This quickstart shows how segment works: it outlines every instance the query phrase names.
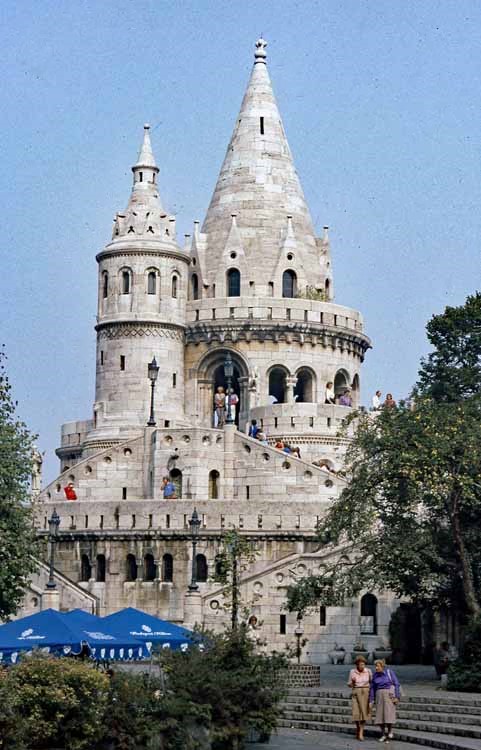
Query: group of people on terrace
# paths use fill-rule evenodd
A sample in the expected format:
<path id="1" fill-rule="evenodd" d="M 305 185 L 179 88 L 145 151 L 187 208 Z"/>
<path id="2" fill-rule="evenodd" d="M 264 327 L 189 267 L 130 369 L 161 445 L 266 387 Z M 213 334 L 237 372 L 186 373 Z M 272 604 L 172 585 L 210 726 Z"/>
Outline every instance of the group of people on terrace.
<path id="1" fill-rule="evenodd" d="M 233 424 L 236 418 L 236 408 L 239 402 L 239 398 L 236 393 L 231 390 L 227 394 L 223 386 L 219 386 L 216 390 L 214 397 L 214 427 L 222 428 L 226 422 L 226 419 L 230 419 Z"/>

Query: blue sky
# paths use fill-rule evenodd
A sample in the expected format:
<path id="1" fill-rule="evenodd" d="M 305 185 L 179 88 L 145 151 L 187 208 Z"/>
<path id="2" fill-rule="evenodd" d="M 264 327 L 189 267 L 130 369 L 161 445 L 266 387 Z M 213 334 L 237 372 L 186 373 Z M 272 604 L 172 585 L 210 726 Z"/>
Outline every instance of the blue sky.
<path id="1" fill-rule="evenodd" d="M 151 122 L 163 204 L 178 216 L 179 237 L 204 217 L 252 65 L 254 40 L 262 33 L 267 40 L 269 69 L 295 161 L 317 229 L 330 225 L 337 302 L 361 309 L 375 348 L 367 354 L 361 386 L 366 403 L 377 386 L 402 398 L 415 380 L 419 359 L 427 350 L 424 327 L 428 318 L 447 304 L 458 305 L 480 285 L 481 173 L 480 167 L 481 5 L 478 1 L 343 0 L 260 2 L 129 0 L 38 2 L 5 0 L 0 10 L 4 67 L 0 81 L 3 156 L 1 173 L 3 286 L 0 304 L 1 336 L 9 356 L 8 369 L 22 417 L 39 436 L 39 448 L 46 451 L 46 479 L 54 478 L 58 464 L 54 454 L 61 422 L 90 416 L 94 393 L 96 286 L 96 254 L 110 238 L 113 214 L 125 207 L 144 122 Z"/>

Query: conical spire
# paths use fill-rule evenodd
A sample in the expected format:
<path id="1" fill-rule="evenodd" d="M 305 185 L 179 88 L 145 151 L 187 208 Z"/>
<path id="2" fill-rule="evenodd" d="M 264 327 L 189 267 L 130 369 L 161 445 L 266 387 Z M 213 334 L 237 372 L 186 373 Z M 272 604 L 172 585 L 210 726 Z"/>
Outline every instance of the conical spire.
<path id="1" fill-rule="evenodd" d="M 232 213 L 237 214 L 237 222 L 250 267 L 261 266 L 262 279 L 257 278 L 255 287 L 267 287 L 278 264 L 280 247 L 285 235 L 286 215 L 290 216 L 305 268 L 319 268 L 314 228 L 292 158 L 273 91 L 266 63 L 266 41 L 260 38 L 256 43 L 254 65 L 237 120 L 203 226 L 203 231 L 207 236 L 207 275 L 211 281 L 216 273 L 230 229 Z M 311 283 L 316 284 L 321 280 L 314 278 Z M 259 258 L 259 247 L 263 254 Z"/>
<path id="2" fill-rule="evenodd" d="M 133 169 L 143 167 L 150 167 L 155 168 L 158 172 L 158 170 L 152 148 L 150 136 L 150 124 L 144 124 L 144 136 L 142 145 L 139 154 L 137 162 Z"/>

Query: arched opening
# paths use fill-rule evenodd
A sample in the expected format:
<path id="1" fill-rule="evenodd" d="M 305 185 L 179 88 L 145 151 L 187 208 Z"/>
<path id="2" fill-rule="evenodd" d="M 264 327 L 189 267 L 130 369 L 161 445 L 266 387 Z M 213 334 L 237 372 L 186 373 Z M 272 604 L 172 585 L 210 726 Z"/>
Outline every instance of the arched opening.
<path id="1" fill-rule="evenodd" d="M 169 553 L 164 553 L 162 560 L 162 582 L 173 582 L 173 556 Z"/>
<path id="2" fill-rule="evenodd" d="M 378 602 L 376 597 L 372 593 L 367 593 L 361 598 L 360 607 L 360 630 L 361 634 L 370 635 L 377 635 L 377 606 Z"/>
<path id="3" fill-rule="evenodd" d="M 157 281 L 157 276 L 155 271 L 149 271 L 147 279 L 147 293 L 150 295 L 155 295 L 156 293 Z"/>
<path id="4" fill-rule="evenodd" d="M 177 298 L 178 290 L 178 277 L 177 275 L 173 275 L 172 280 L 172 292 L 171 294 L 172 298 Z"/>
<path id="5" fill-rule="evenodd" d="M 352 395 L 353 403 L 356 407 L 359 403 L 360 393 L 360 385 L 359 376 L 360 375 L 356 374 L 353 379 L 351 387 L 352 391 Z"/>
<path id="6" fill-rule="evenodd" d="M 290 269 L 284 271 L 282 278 L 282 296 L 285 298 L 292 298 L 296 296 L 297 292 L 297 277 L 294 271 Z"/>
<path id="7" fill-rule="evenodd" d="M 106 562 L 105 555 L 99 553 L 96 558 L 96 582 L 105 582 L 106 576 Z"/>
<path id="8" fill-rule="evenodd" d="M 241 392 L 239 380 L 240 376 L 239 370 L 235 364 L 234 367 L 233 376 L 231 380 L 231 415 L 236 425 L 239 425 L 239 417 L 241 405 Z M 214 371 L 214 397 L 220 387 L 224 388 L 224 393 L 227 393 L 227 383 L 224 372 L 224 365 L 220 364 Z M 216 404 L 214 399 L 213 407 L 214 421 L 214 427 L 222 426 L 222 420 L 216 412 Z M 227 418 L 227 402 L 226 400 L 223 418 L 225 422 Z"/>
<path id="9" fill-rule="evenodd" d="M 191 277 L 191 298 L 196 301 L 199 297 L 199 284 L 198 275 L 194 272 Z"/>
<path id="10" fill-rule="evenodd" d="M 122 294 L 130 294 L 131 290 L 131 272 L 128 268 L 121 271 L 121 284 Z"/>
<path id="11" fill-rule="evenodd" d="M 231 382 L 231 388 L 238 398 L 238 402 L 233 410 L 234 423 L 241 426 L 248 417 L 249 403 L 249 368 L 241 353 L 233 349 L 212 348 L 201 358 L 196 372 L 197 386 L 197 399 L 202 417 L 203 426 L 218 426 L 215 411 L 215 401 L 214 396 L 218 388 L 222 387 L 226 392 L 227 384 L 224 373 L 224 364 L 228 352 L 233 360 L 233 376 Z"/>
<path id="12" fill-rule="evenodd" d="M 334 388 L 336 400 L 349 388 L 349 377 L 347 372 L 343 370 L 339 370 L 335 375 L 334 384 Z"/>
<path id="13" fill-rule="evenodd" d="M 269 401 L 272 403 L 285 403 L 286 399 L 286 380 L 287 372 L 281 367 L 273 367 L 269 373 Z"/>
<path id="14" fill-rule="evenodd" d="M 218 499 L 219 495 L 219 479 L 220 475 L 217 470 L 211 470 L 209 474 L 209 499 Z"/>
<path id="15" fill-rule="evenodd" d="M 206 582 L 208 577 L 208 568 L 206 558 L 203 554 L 196 554 L 196 582 Z"/>
<path id="16" fill-rule="evenodd" d="M 295 401 L 299 403 L 311 403 L 315 402 L 315 377 L 313 372 L 308 368 L 300 368 L 297 373 L 297 381 L 294 392 Z"/>
<path id="17" fill-rule="evenodd" d="M 109 279 L 108 272 L 104 270 L 102 277 L 102 295 L 105 299 L 108 295 L 108 287 Z"/>
<path id="18" fill-rule="evenodd" d="M 154 581 L 157 574 L 157 570 L 155 562 L 154 557 L 151 553 L 147 553 L 144 557 L 144 573 L 143 577 L 144 581 Z"/>
<path id="19" fill-rule="evenodd" d="M 227 296 L 232 297 L 236 297 L 240 296 L 241 284 L 241 275 L 239 270 L 235 268 L 227 270 Z"/>
<path id="20" fill-rule="evenodd" d="M 169 476 L 175 488 L 175 494 L 177 499 L 182 498 L 182 473 L 178 468 L 174 468 L 169 471 Z"/>
<path id="21" fill-rule="evenodd" d="M 91 566 L 88 555 L 82 553 L 81 560 L 81 570 L 80 581 L 85 582 L 90 581 L 92 571 Z"/>
<path id="22" fill-rule="evenodd" d="M 132 554 L 128 554 L 126 558 L 126 581 L 131 582 L 136 581 L 138 573 L 137 566 L 136 557 Z"/>
<path id="23" fill-rule="evenodd" d="M 328 279 L 326 279 L 325 284 L 325 294 L 326 300 L 329 300 L 330 296 L 330 280 Z"/>

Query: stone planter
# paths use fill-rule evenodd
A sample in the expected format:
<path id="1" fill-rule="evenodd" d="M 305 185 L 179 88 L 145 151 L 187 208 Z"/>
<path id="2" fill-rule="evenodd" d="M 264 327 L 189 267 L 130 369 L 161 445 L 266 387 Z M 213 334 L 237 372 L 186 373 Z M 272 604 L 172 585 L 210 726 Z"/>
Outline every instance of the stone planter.
<path id="1" fill-rule="evenodd" d="M 392 650 L 388 649 L 376 648 L 373 652 L 373 660 L 382 659 L 387 663 L 391 663 L 392 657 Z"/>
<path id="2" fill-rule="evenodd" d="M 355 659 L 359 656 L 361 656 L 365 658 L 366 662 L 368 662 L 369 658 L 369 653 L 368 651 L 360 650 L 353 650 L 351 653 L 351 659 L 352 663 L 355 663 Z"/>
<path id="3" fill-rule="evenodd" d="M 332 664 L 344 664 L 346 653 L 345 651 L 337 650 L 333 650 L 328 653 L 328 655 Z"/>

